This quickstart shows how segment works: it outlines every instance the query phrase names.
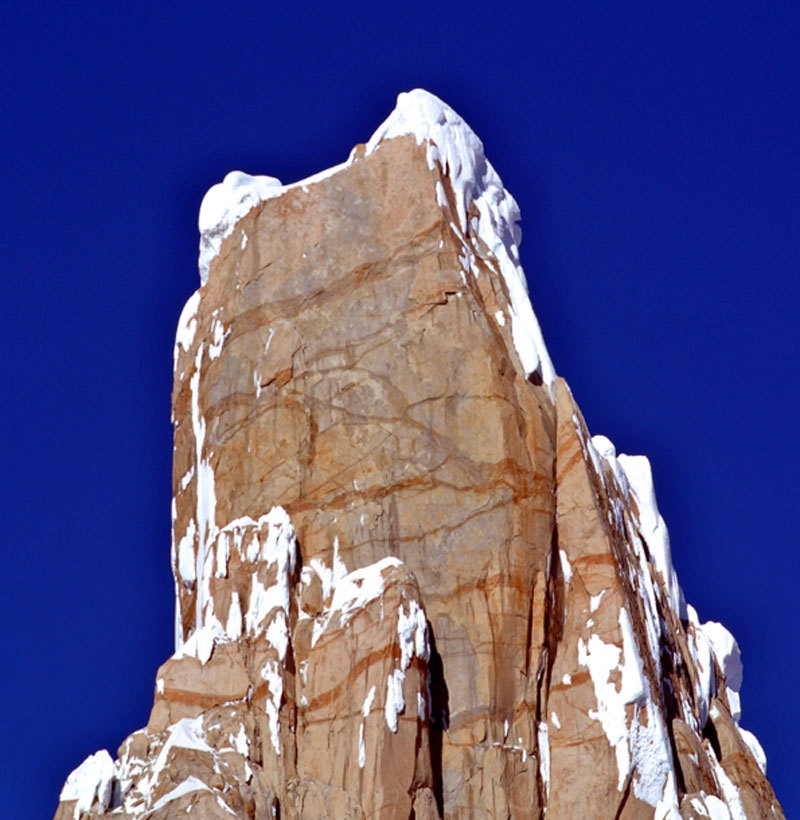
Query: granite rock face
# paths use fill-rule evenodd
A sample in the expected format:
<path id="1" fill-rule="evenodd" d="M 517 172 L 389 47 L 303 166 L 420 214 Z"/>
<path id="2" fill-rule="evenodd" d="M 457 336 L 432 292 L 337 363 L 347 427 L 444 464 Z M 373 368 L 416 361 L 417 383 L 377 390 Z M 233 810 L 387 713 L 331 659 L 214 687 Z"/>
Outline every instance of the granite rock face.
<path id="1" fill-rule="evenodd" d="M 719 624 L 700 624 L 677 584 L 646 458 L 617 455 L 610 441 L 591 436 L 565 382 L 555 376 L 526 294 L 517 248 L 516 206 L 485 159 L 479 141 L 455 113 L 428 93 L 402 94 L 390 119 L 340 167 L 293 186 L 234 173 L 208 194 L 201 213 L 203 285 L 186 304 L 175 346 L 173 556 L 176 596 L 176 653 L 159 668 L 149 724 L 122 743 L 116 762 L 100 751 L 69 776 L 55 817 L 204 818 L 572 818 L 782 818 L 757 740 L 738 725 L 741 670 L 736 642 Z"/>

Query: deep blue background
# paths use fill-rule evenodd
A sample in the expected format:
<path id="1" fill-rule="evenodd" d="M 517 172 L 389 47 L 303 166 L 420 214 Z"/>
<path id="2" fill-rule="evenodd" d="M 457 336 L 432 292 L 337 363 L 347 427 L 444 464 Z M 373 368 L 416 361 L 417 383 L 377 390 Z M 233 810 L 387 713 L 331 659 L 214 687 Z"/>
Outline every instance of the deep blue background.
<path id="1" fill-rule="evenodd" d="M 490 159 L 523 208 L 523 258 L 535 306 L 556 367 L 569 380 L 592 432 L 610 435 L 621 451 L 649 454 L 680 580 L 702 619 L 722 620 L 739 639 L 744 659 L 743 725 L 758 734 L 769 757 L 769 773 L 789 817 L 800 816 L 796 771 L 798 662 L 797 645 L 798 338 L 800 29 L 797 3 L 644 4 L 622 3 L 602 12 L 596 3 L 377 2 L 372 4 L 162 3 L 51 2 L 4 11 L 2 30 L 2 306 L 1 346 L 3 519 L 0 814 L 4 818 L 48 818 L 68 771 L 101 746 L 111 750 L 147 720 L 157 666 L 172 652 L 172 584 L 169 565 L 171 438 L 169 398 L 174 327 L 183 303 L 196 287 L 196 214 L 203 192 L 233 168 L 294 181 L 340 161 L 387 116 L 399 91 L 424 86 L 450 103 L 482 137 Z"/>

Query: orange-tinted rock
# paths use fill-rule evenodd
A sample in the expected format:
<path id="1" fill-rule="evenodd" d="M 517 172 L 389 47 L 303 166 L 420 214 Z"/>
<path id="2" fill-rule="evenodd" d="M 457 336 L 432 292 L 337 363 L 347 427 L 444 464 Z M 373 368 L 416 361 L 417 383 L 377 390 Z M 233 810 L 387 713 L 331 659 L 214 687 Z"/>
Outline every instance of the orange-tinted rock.
<path id="1" fill-rule="evenodd" d="M 208 278 L 182 314 L 175 351 L 173 561 L 177 595 L 176 654 L 159 669 L 149 725 L 124 742 L 112 771 L 104 757 L 67 781 L 57 816 L 178 817 L 191 810 L 203 817 L 364 818 L 633 818 L 702 816 L 714 802 L 752 817 L 782 817 L 751 740 L 733 719 L 739 684 L 724 677 L 739 664 L 727 631 L 702 627 L 680 596 L 646 461 L 617 456 L 609 442 L 591 437 L 565 383 L 555 378 L 518 277 L 514 200 L 503 191 L 472 132 L 436 99 L 417 92 L 344 166 L 305 184 L 260 191 L 261 202 L 236 211 L 215 235 Z"/>

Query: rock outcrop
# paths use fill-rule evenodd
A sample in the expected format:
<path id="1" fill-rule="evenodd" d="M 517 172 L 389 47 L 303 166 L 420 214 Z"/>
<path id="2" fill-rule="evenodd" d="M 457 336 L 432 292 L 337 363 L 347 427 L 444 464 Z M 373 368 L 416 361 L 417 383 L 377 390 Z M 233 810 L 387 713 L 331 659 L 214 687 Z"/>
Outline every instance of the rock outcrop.
<path id="1" fill-rule="evenodd" d="M 179 322 L 175 351 L 173 553 L 176 598 L 175 653 L 158 671 L 150 722 L 123 742 L 116 761 L 99 751 L 68 777 L 56 818 L 121 817 L 165 820 L 191 813 L 203 818 L 559 818 L 782 818 L 757 740 L 738 725 L 741 667 L 736 643 L 722 625 L 701 623 L 681 597 L 646 458 L 617 455 L 609 440 L 591 436 L 565 382 L 554 375 L 518 261 L 517 206 L 485 159 L 480 141 L 455 113 L 431 95 L 418 91 L 402 95 L 387 122 L 341 166 L 292 186 L 235 173 L 209 192 L 201 210 L 201 288 L 190 298 Z"/>

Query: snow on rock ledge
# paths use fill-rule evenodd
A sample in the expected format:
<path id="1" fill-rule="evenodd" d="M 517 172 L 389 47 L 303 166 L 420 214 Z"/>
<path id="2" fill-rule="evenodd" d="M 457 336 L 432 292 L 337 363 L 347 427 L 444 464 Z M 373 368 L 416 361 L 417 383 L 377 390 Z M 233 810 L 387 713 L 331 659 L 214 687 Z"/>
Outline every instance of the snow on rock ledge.
<path id="1" fill-rule="evenodd" d="M 108 751 L 104 749 L 88 757 L 69 775 L 60 795 L 60 802 L 77 801 L 74 810 L 74 815 L 76 819 L 84 812 L 89 812 L 96 798 L 103 811 L 110 805 L 114 767 L 113 761 Z"/>
<path id="2" fill-rule="evenodd" d="M 262 201 L 281 194 L 284 189 L 279 179 L 267 176 L 252 176 L 240 171 L 232 171 L 226 175 L 223 181 L 215 185 L 205 194 L 199 210 L 198 225 L 201 237 L 200 242 L 199 267 L 201 283 L 206 284 L 211 260 L 219 253 L 222 241 L 231 233 L 236 222 Z"/>

